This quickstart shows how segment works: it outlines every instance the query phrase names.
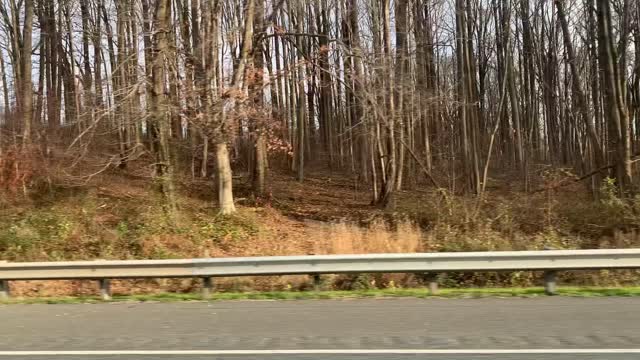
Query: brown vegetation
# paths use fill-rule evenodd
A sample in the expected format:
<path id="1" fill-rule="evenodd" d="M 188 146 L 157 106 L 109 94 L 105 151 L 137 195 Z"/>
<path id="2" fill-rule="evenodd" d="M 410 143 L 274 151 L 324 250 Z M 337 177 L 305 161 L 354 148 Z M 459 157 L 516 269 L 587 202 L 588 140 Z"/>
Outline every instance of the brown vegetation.
<path id="1" fill-rule="evenodd" d="M 105 258 L 109 259 L 333 253 L 629 247 L 638 245 L 640 199 L 636 194 L 640 135 L 640 2 L 631 0 L 586 0 L 573 2 L 537 0 L 66 0 L 0 0 L 0 74 L 2 109 L 0 120 L 0 258 L 13 261 Z M 448 284 L 527 284 L 533 277 L 515 273 L 503 275 L 455 275 Z M 337 287 L 388 285 L 391 278 L 339 278 L 330 283 Z M 267 279 L 258 286 L 285 286 L 287 280 Z M 419 282 L 419 276 L 406 276 L 393 284 Z M 188 282 L 174 282 L 177 289 L 197 286 Z"/>
<path id="2" fill-rule="evenodd" d="M 640 247 L 639 220 L 627 203 L 615 197 L 607 198 L 603 188 L 603 199 L 595 204 L 587 195 L 579 196 L 580 186 L 558 192 L 529 195 L 496 189 L 480 204 L 473 198 L 445 195 L 438 192 L 406 191 L 397 193 L 398 211 L 384 211 L 366 203 L 366 196 L 349 186 L 349 178 L 333 174 L 334 182 L 328 182 L 324 172 L 308 172 L 306 196 L 300 196 L 299 183 L 284 176 L 270 177 L 269 182 L 275 185 L 271 204 L 255 207 L 244 204 L 235 215 L 221 216 L 208 200 L 211 191 L 205 182 L 187 180 L 179 182 L 177 202 L 180 210 L 174 222 L 168 223 L 163 214 L 162 200 L 147 183 L 146 179 L 107 174 L 94 177 L 90 184 L 46 191 L 26 201 L 5 203 L 0 211 L 0 251 L 2 258 L 11 261 L 47 261 L 93 259 L 156 259 L 167 258 L 411 252 L 514 250 L 557 248 Z M 336 289 L 419 286 L 424 279 L 417 275 L 327 276 L 323 286 Z M 307 276 L 243 278 L 219 279 L 217 284 L 221 290 L 271 290 L 302 289 L 312 286 Z M 448 286 L 527 286 L 538 283 L 535 274 L 517 272 L 506 274 L 451 274 L 441 280 Z M 94 294 L 96 285 L 91 282 L 16 282 L 14 288 L 17 295 Z M 139 293 L 165 291 L 190 291 L 201 286 L 197 280 L 155 280 L 115 282 L 115 293 Z M 564 274 L 565 280 L 573 283 L 605 285 L 634 283 L 632 272 Z M 237 188 L 241 190 L 247 185 L 239 183 Z"/>

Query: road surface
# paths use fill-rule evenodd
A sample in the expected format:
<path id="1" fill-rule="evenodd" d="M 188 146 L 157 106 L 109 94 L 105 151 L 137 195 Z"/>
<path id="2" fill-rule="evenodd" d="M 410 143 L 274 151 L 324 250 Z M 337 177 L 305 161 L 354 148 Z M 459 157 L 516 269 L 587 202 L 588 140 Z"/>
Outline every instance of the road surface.
<path id="1" fill-rule="evenodd" d="M 627 360 L 640 358 L 640 298 L 570 298 L 553 297 L 529 299 L 426 299 L 298 301 L 146 303 L 127 303 L 72 305 L 0 305 L 0 360 L 9 359 L 38 360 L 56 358 L 63 359 L 186 360 L 217 359 L 314 360 L 411 359 L 458 360 L 525 360 L 544 359 L 561 360 L 594 359 Z"/>

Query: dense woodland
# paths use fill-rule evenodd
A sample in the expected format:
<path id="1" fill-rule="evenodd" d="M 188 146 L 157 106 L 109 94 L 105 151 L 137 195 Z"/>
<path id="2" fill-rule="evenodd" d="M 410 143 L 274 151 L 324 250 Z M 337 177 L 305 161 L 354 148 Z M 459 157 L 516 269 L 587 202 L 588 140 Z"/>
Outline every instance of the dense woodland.
<path id="1" fill-rule="evenodd" d="M 121 171 L 145 163 L 169 215 L 175 210 L 176 180 L 185 177 L 214 179 L 221 214 L 234 213 L 233 174 L 246 174 L 255 198 L 269 197 L 269 171 L 284 172 L 302 183 L 311 164 L 351 174 L 359 186 L 370 190 L 372 204 L 393 208 L 395 192 L 408 188 L 430 188 L 482 197 L 495 174 L 512 173 L 512 188 L 532 192 L 540 189 L 529 180 L 545 169 L 563 169 L 567 177 L 553 186 L 581 180 L 595 194 L 604 180 L 615 184 L 621 197 L 633 196 L 640 141 L 640 0 L 59 0 L 0 0 L 0 62 L 2 105 L 0 148 L 0 187 L 28 193 L 29 185 L 53 163 L 76 178 L 89 178 L 106 171 Z"/>

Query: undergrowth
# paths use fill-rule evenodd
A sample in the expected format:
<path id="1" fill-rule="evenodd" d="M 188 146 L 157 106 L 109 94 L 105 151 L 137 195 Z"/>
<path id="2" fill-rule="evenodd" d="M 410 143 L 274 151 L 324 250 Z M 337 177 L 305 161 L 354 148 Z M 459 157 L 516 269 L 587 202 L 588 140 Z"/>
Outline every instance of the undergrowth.
<path id="1" fill-rule="evenodd" d="M 113 199 L 92 193 L 65 198 L 53 203 L 21 208 L 15 207 L 0 210 L 0 253 L 3 259 L 13 261 L 44 261 L 94 259 L 150 259 L 192 256 L 203 256 L 207 245 L 221 247 L 248 239 L 259 232 L 259 225 L 251 211 L 242 211 L 238 214 L 230 216 L 218 216 L 214 207 L 194 207 L 192 203 L 183 205 L 177 225 L 166 222 L 161 205 L 130 200 Z"/>
<path id="2" fill-rule="evenodd" d="M 413 252 L 436 252 L 612 248 L 640 247 L 640 198 L 622 199 L 618 197 L 613 183 L 607 180 L 602 186 L 598 202 L 591 200 L 580 189 L 516 195 L 490 192 L 480 200 L 443 192 L 403 192 L 398 194 L 398 209 L 391 213 L 365 207 L 367 216 L 349 217 L 352 208 L 362 208 L 361 199 L 343 197 L 345 204 L 342 218 L 329 221 L 305 221 L 283 216 L 277 207 L 240 207 L 237 215 L 219 216 L 215 206 L 184 191 L 179 198 L 179 216 L 170 223 L 166 221 L 161 205 L 151 189 L 123 182 L 117 193 L 100 186 L 50 189 L 40 194 L 32 193 L 30 201 L 13 202 L 4 197 L 0 203 L 0 261 L 47 261 L 101 259 L 159 259 L 205 257 Z M 327 290 L 348 290 L 397 289 L 423 286 L 426 278 L 420 274 L 362 274 L 324 277 L 322 287 Z M 442 275 L 438 280 L 447 288 L 460 288 L 479 286 L 529 287 L 540 284 L 540 274 L 529 272 L 507 272 L 503 273 L 455 273 Z M 230 291 L 264 290 L 269 291 L 309 290 L 314 286 L 306 276 L 220 279 L 217 286 Z M 638 283 L 638 273 L 633 271 L 564 272 L 560 280 L 568 284 L 607 286 L 633 285 Z M 79 282 L 17 282 L 14 292 L 24 295 L 41 295 L 92 294 L 95 286 Z M 158 291 L 188 292 L 199 287 L 197 280 L 145 280 L 124 282 L 113 287 L 122 294 L 141 294 Z M 306 207 L 311 200 L 299 196 L 293 206 Z M 313 208 L 315 213 L 323 213 L 322 202 L 318 201 Z M 321 182 L 310 181 L 311 185 L 319 187 Z"/>

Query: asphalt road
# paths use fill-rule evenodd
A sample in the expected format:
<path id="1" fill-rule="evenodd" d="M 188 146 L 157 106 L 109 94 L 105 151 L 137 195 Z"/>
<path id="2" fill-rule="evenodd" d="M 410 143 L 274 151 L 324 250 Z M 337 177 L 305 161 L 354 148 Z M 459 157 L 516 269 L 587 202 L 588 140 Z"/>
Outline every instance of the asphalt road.
<path id="1" fill-rule="evenodd" d="M 561 360 L 594 359 L 627 360 L 640 358 L 640 353 L 590 354 L 583 352 L 611 349 L 640 349 L 640 298 L 558 298 L 517 299 L 421 300 L 416 299 L 327 301 L 173 303 L 66 305 L 14 305 L 0 306 L 0 360 L 12 358 L 28 360 L 57 358 L 61 359 L 188 360 L 215 359 L 313 360 L 408 359 L 463 360 Z M 211 353 L 201 355 L 184 353 L 162 354 L 163 351 L 195 351 L 215 351 L 238 350 L 303 350 L 298 353 L 279 354 L 249 353 L 232 355 Z M 462 350 L 468 353 L 438 354 L 433 353 L 371 354 L 367 350 Z M 522 352 L 507 354 L 473 354 L 473 350 L 512 349 Z M 312 351 L 337 349 L 348 351 L 359 350 L 358 354 L 319 354 Z M 55 351 L 113 351 L 107 354 L 69 353 L 55 356 Z M 159 352 L 149 355 L 129 355 L 118 352 L 135 350 Z M 536 351 L 562 349 L 563 354 L 540 354 L 526 353 Z M 51 351 L 45 355 L 34 356 L 33 351 Z M 571 354 L 572 348 L 584 353 Z"/>

